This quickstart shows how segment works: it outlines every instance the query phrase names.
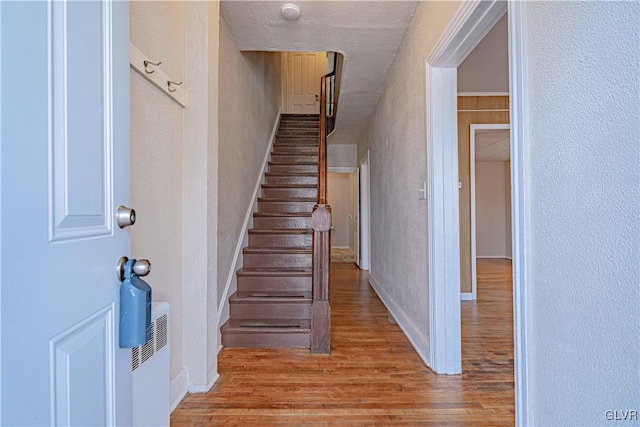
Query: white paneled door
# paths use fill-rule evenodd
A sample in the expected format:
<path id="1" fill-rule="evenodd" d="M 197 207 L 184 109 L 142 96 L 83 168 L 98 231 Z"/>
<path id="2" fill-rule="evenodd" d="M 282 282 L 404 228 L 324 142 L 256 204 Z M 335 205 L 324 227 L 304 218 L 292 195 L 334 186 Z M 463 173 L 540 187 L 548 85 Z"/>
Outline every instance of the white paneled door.
<path id="1" fill-rule="evenodd" d="M 287 95 L 286 112 L 298 114 L 319 114 L 320 84 L 320 80 L 323 75 L 327 74 L 327 68 L 326 53 L 322 52 L 289 52 L 287 55 Z"/>
<path id="2" fill-rule="evenodd" d="M 128 3 L 115 1 L 51 1 L 0 1 L 0 76 L 1 246 L 0 253 L 1 295 L 1 425 L 79 425 L 88 426 L 131 425 L 131 394 L 130 351 L 118 348 L 119 284 L 113 270 L 118 258 L 129 253 L 129 232 L 114 225 L 117 206 L 129 203 L 129 52 Z"/>

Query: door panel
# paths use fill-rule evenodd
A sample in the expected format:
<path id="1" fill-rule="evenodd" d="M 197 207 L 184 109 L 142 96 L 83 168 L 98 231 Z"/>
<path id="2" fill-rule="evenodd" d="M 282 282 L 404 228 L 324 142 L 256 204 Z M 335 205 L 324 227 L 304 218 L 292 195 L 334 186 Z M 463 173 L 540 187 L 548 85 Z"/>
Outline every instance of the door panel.
<path id="1" fill-rule="evenodd" d="M 114 425 L 115 393 L 113 378 L 113 361 L 109 359 L 110 349 L 114 347 L 114 309 L 110 305 L 90 318 L 70 328 L 51 340 L 52 380 L 55 394 L 52 418 L 56 425 Z M 91 366 L 92 370 L 86 370 L 86 366 Z"/>
<path id="2" fill-rule="evenodd" d="M 129 254 L 129 232 L 114 225 L 115 206 L 129 203 L 129 124 L 128 5 L 124 2 L 58 2 L 0 2 L 1 49 L 0 102 L 0 218 L 1 222 L 0 251 L 1 404 L 0 425 L 131 425 L 131 395 L 130 350 L 118 349 L 119 284 L 112 269 L 118 257 Z"/>
<path id="3" fill-rule="evenodd" d="M 51 240 L 56 241 L 112 234 L 110 213 L 114 211 L 111 195 L 111 158 L 110 118 L 112 114 L 112 103 L 106 102 L 110 85 L 110 74 L 109 44 L 103 42 L 110 38 L 108 26 L 109 13 L 99 1 L 70 3 L 54 2 L 51 8 L 51 29 L 48 42 L 52 64 L 50 88 L 52 123 L 52 132 L 50 141 L 52 157 L 51 177 L 52 189 L 52 227 Z"/>
<path id="4" fill-rule="evenodd" d="M 321 77 L 327 73 L 326 54 L 321 52 L 289 52 L 288 57 L 287 84 L 287 105 L 286 112 L 298 114 L 319 114 L 319 101 L 320 81 Z"/>

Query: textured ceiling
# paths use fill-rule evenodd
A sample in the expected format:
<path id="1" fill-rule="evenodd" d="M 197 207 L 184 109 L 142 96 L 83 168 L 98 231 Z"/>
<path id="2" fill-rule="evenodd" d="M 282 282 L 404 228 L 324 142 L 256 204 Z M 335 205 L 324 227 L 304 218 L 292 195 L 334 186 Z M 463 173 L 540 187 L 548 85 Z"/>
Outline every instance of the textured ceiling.
<path id="1" fill-rule="evenodd" d="M 510 158 L 510 131 L 508 130 L 476 130 L 475 145 L 475 159 L 479 162 L 499 162 L 508 161 Z"/>
<path id="2" fill-rule="evenodd" d="M 221 13 L 241 51 L 339 51 L 345 56 L 336 130 L 331 142 L 344 144 L 355 143 L 363 131 L 383 89 L 385 78 L 401 44 L 419 1 L 292 1 L 300 7 L 301 15 L 297 21 L 287 21 L 282 18 L 280 8 L 288 1 L 252 1 L 222 0 Z"/>

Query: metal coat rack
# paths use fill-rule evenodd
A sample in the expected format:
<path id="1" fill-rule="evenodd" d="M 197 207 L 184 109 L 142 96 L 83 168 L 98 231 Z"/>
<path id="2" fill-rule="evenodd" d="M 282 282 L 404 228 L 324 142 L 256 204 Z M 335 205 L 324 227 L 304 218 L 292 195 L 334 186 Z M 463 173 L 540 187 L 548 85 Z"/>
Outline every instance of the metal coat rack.
<path id="1" fill-rule="evenodd" d="M 161 67 L 162 60 L 153 61 L 145 55 L 134 45 L 130 43 L 130 67 L 171 98 L 176 102 L 183 107 L 187 107 L 187 98 L 186 91 L 183 87 L 183 81 L 179 81 L 170 77 Z"/>

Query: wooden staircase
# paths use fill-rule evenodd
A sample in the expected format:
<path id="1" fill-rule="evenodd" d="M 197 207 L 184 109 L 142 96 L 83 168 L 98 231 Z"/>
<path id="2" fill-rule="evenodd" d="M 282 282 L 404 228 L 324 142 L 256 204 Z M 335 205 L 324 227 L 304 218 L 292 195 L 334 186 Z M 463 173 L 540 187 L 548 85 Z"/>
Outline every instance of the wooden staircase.
<path id="1" fill-rule="evenodd" d="M 314 207 L 318 202 L 318 144 L 319 122 L 318 115 L 282 115 L 262 188 L 262 196 L 258 198 L 258 212 L 254 213 L 253 228 L 249 230 L 249 245 L 243 251 L 243 268 L 237 272 L 237 292 L 230 297 L 230 319 L 221 327 L 223 347 L 297 347 L 310 348 L 312 343 L 311 319 L 312 315 L 312 241 L 311 218 Z"/>

